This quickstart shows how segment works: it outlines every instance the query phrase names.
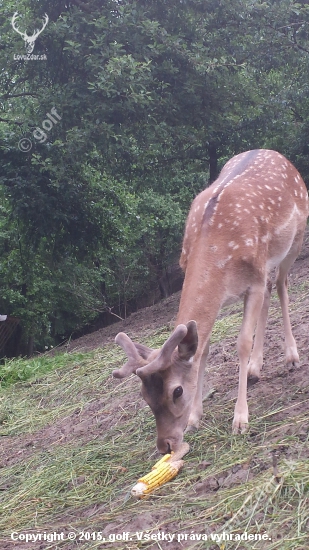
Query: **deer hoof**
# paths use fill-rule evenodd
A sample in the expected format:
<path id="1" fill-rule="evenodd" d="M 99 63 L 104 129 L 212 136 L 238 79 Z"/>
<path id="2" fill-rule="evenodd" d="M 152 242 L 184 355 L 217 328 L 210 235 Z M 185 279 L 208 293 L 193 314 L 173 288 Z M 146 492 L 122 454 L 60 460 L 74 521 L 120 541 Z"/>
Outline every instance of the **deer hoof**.
<path id="1" fill-rule="evenodd" d="M 294 367 L 298 367 L 300 364 L 299 356 L 297 350 L 296 346 L 290 346 L 292 347 L 287 347 L 285 351 L 286 359 L 286 366 L 289 368 Z"/>
<path id="2" fill-rule="evenodd" d="M 232 431 L 233 435 L 237 435 L 239 433 L 243 434 L 247 432 L 249 427 L 248 417 L 248 413 L 239 413 L 235 412 L 234 417 L 232 428 Z"/>

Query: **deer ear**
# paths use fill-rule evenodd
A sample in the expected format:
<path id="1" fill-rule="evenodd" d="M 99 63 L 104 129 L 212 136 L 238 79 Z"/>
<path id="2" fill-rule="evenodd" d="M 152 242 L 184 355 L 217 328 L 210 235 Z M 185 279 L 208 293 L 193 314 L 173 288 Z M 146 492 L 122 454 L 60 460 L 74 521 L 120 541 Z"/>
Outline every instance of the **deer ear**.
<path id="1" fill-rule="evenodd" d="M 144 359 L 147 360 L 149 356 L 153 351 L 154 350 L 142 344 L 136 343 L 134 343 L 139 355 Z"/>
<path id="2" fill-rule="evenodd" d="M 198 345 L 198 337 L 197 326 L 196 322 L 194 320 L 187 322 L 187 333 L 178 345 L 178 353 L 180 358 L 183 359 L 188 360 L 195 355 Z"/>

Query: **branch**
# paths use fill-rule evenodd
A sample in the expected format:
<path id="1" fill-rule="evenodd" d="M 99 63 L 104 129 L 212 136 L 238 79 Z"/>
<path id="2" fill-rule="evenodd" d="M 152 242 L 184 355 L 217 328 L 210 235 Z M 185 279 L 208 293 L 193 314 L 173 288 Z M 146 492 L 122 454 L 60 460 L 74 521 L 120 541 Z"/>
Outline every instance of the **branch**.
<path id="1" fill-rule="evenodd" d="M 293 39 L 290 38 L 283 33 L 281 33 L 279 32 L 281 28 L 285 28 L 284 27 L 276 28 L 269 24 L 267 26 L 278 34 L 281 34 L 281 36 L 283 35 L 288 41 L 290 45 L 295 47 L 301 51 L 305 52 L 305 53 L 309 54 L 309 50 L 308 50 L 299 44 L 296 37 L 295 32 L 293 34 Z"/>
<path id="2" fill-rule="evenodd" d="M 105 305 L 101 308 L 93 307 L 89 305 L 88 297 L 81 293 L 76 292 L 71 290 L 68 288 L 66 288 L 66 291 L 74 296 L 76 296 L 82 300 L 84 305 L 86 309 L 99 313 L 103 313 L 107 312 L 112 315 L 116 317 L 120 320 L 123 321 L 124 319 L 120 316 L 112 311 L 112 308 L 106 305 Z"/>
<path id="3" fill-rule="evenodd" d="M 124 319 L 120 316 L 116 314 L 113 311 L 112 313 L 112 308 L 111 308 L 107 306 L 106 305 L 107 312 L 111 314 L 112 315 L 113 315 L 122 321 L 124 321 Z"/>
<path id="4" fill-rule="evenodd" d="M 308 50 L 302 46 L 298 43 L 296 37 L 292 37 L 294 38 L 293 42 L 292 40 L 288 40 L 290 41 L 292 45 L 296 46 L 297 48 L 298 49 L 308 54 L 309 54 L 309 50 Z"/>
<path id="5" fill-rule="evenodd" d="M 290 110 L 291 110 L 295 118 L 295 121 L 298 122 L 304 122 L 304 119 L 296 109 L 294 106 L 290 106 Z"/>
<path id="6" fill-rule="evenodd" d="M 24 93 L 11 94 L 11 95 L 8 93 L 1 96 L 1 99 L 9 99 L 18 97 L 31 96 L 37 98 L 38 96 L 38 95 L 31 92 L 22 92 Z"/>
<path id="7" fill-rule="evenodd" d="M 297 22 L 293 23 L 290 23 L 286 25 L 280 27 L 279 26 L 277 30 L 293 27 L 291 26 L 301 26 L 302 24 L 306 24 L 306 21 L 304 20 L 302 21 Z"/>
<path id="8" fill-rule="evenodd" d="M 0 122 L 10 123 L 17 124 L 17 125 L 21 126 L 25 123 L 24 122 L 20 122 L 11 120 L 9 119 L 5 119 L 1 117 L 0 118 Z"/>

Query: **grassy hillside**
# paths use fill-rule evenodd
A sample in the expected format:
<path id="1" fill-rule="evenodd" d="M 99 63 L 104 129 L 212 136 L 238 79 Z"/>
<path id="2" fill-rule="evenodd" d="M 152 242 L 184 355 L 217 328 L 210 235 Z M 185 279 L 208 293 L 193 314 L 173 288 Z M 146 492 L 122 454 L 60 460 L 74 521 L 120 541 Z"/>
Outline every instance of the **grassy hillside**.
<path id="1" fill-rule="evenodd" d="M 249 388 L 250 431 L 245 436 L 231 436 L 231 428 L 237 385 L 235 341 L 241 318 L 241 306 L 227 308 L 216 323 L 209 361 L 209 375 L 205 384 L 204 417 L 198 432 L 185 438 L 191 447 L 182 472 L 171 482 L 163 486 L 147 500 L 137 501 L 130 498 L 130 490 L 138 478 L 150 470 L 155 461 L 155 424 L 150 411 L 140 397 L 139 380 L 133 375 L 125 381 L 114 380 L 110 373 L 125 360 L 122 350 L 111 343 L 87 353 L 73 352 L 29 360 L 14 360 L 1 368 L 0 417 L 1 450 L 0 491 L 0 549 L 45 550 L 62 550 L 107 548 L 160 550 L 201 549 L 307 550 L 309 546 L 309 456 L 308 433 L 309 407 L 309 347 L 308 332 L 309 310 L 308 256 L 306 250 L 301 260 L 296 263 L 291 278 L 291 317 L 301 357 L 301 367 L 288 370 L 284 365 L 281 318 L 276 294 L 272 300 L 266 340 L 265 363 L 262 381 Z M 166 324 L 139 334 L 139 339 L 151 347 L 160 346 L 171 331 Z M 63 533 L 63 540 L 48 540 L 49 533 Z M 26 534 L 38 537 L 42 539 L 25 541 Z M 68 533 L 74 533 L 75 541 L 67 539 Z"/>

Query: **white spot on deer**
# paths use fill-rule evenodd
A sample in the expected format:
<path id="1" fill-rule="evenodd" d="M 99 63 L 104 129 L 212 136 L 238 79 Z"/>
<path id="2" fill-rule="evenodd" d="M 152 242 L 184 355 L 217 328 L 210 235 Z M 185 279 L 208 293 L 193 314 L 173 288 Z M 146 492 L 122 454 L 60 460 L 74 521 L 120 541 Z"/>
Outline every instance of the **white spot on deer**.
<path id="1" fill-rule="evenodd" d="M 271 187 L 267 185 L 265 185 L 265 188 L 269 190 L 271 190 Z"/>
<path id="2" fill-rule="evenodd" d="M 266 243 L 269 237 L 269 236 L 268 232 L 267 234 L 261 237 L 261 242 Z"/>
<path id="3" fill-rule="evenodd" d="M 296 190 L 295 191 L 294 189 L 294 194 L 297 198 L 298 194 Z"/>
<path id="4" fill-rule="evenodd" d="M 233 245 L 233 250 L 235 250 L 239 248 L 239 246 L 237 243 L 234 247 Z"/>
<path id="5" fill-rule="evenodd" d="M 220 269 L 225 267 L 225 266 L 228 262 L 231 258 L 232 260 L 232 255 L 229 255 L 228 257 L 223 260 L 220 260 L 217 264 L 217 265 Z"/>
<path id="6" fill-rule="evenodd" d="M 234 248 L 235 242 L 234 241 L 230 241 L 228 244 L 228 246 L 232 248 L 233 246 Z"/>
<path id="7" fill-rule="evenodd" d="M 253 246 L 253 240 L 251 239 L 246 239 L 245 242 L 246 246 Z"/>
<path id="8" fill-rule="evenodd" d="M 216 252 L 218 249 L 219 248 L 215 245 L 211 245 L 210 248 L 211 251 Z"/>
<path id="9" fill-rule="evenodd" d="M 222 223 L 219 223 L 218 226 L 219 230 L 223 225 Z"/>

